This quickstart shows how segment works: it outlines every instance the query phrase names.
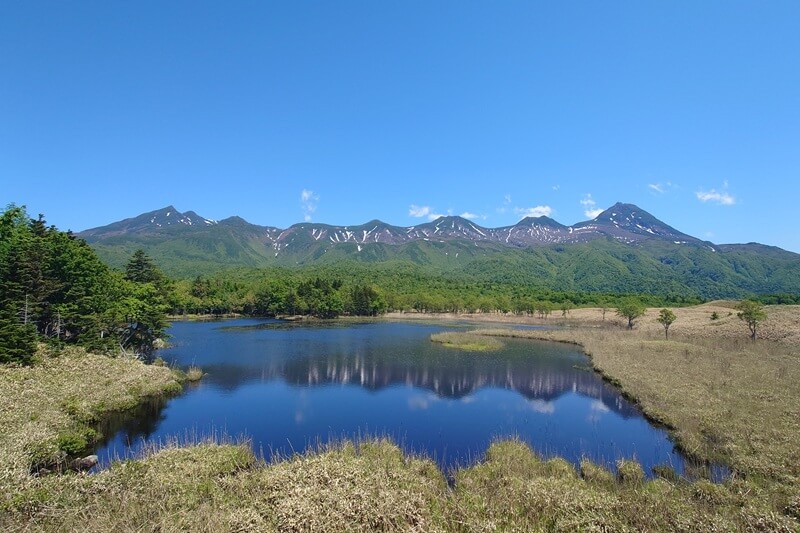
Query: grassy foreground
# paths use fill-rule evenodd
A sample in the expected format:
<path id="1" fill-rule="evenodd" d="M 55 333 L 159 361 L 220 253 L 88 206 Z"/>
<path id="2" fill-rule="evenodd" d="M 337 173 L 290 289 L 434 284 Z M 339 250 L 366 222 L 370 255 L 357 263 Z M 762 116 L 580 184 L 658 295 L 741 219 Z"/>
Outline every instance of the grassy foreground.
<path id="1" fill-rule="evenodd" d="M 726 315 L 709 326 L 707 307 L 674 310 L 678 316 L 666 342 L 651 310 L 631 333 L 589 311 L 585 320 L 574 311 L 572 328 L 559 331 L 482 331 L 489 335 L 525 335 L 582 344 L 605 376 L 620 383 L 626 393 L 638 400 L 649 414 L 668 423 L 683 446 L 699 457 L 724 459 L 739 472 L 724 484 L 658 479 L 647 481 L 636 463 L 620 464 L 618 476 L 587 461 L 578 470 L 561 459 L 542 460 L 520 441 L 494 443 L 482 463 L 457 471 L 452 488 L 432 461 L 406 456 L 393 444 L 384 440 L 336 446 L 270 464 L 260 462 L 247 445 L 203 443 L 187 447 L 168 447 L 137 460 L 123 461 L 96 475 L 69 474 L 39 477 L 28 475 L 32 451 L 53 449 L 61 433 L 84 418 L 134 401 L 137 395 L 171 388 L 175 377 L 166 369 L 123 360 L 78 354 L 43 360 L 41 367 L 0 369 L 0 484 L 0 530 L 17 531 L 497 531 L 798 531 L 800 514 L 797 458 L 800 454 L 800 354 L 790 331 L 769 342 L 749 343 L 742 324 Z M 769 309 L 769 313 L 790 327 L 800 316 L 800 308 Z M 745 338 L 739 342 L 723 331 L 727 327 Z"/>
<path id="2" fill-rule="evenodd" d="M 64 452 L 72 454 L 82 452 L 97 436 L 91 426 L 106 412 L 132 408 L 147 397 L 180 392 L 182 376 L 165 367 L 143 365 L 138 360 L 89 354 L 79 349 L 69 349 L 54 357 L 42 350 L 37 354 L 37 364 L 30 367 L 0 367 L 0 491 L 3 495 L 0 503 L 6 503 L 10 493 L 31 481 L 30 472 L 37 465 L 51 465 L 63 459 Z"/>

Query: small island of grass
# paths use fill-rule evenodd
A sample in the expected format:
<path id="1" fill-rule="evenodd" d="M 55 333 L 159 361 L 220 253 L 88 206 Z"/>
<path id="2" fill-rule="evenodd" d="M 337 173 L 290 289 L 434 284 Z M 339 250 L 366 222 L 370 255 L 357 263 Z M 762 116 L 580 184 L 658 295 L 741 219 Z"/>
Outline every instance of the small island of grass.
<path id="1" fill-rule="evenodd" d="M 446 347 L 467 351 L 479 352 L 498 351 L 504 347 L 504 343 L 499 339 L 495 337 L 483 336 L 468 332 L 443 332 L 430 335 L 430 341 L 441 344 Z"/>

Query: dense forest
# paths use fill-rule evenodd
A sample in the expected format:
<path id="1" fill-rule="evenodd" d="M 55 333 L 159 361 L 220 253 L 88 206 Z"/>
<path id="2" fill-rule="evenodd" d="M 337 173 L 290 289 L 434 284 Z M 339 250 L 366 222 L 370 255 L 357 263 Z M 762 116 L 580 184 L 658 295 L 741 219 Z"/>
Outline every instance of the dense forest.
<path id="1" fill-rule="evenodd" d="M 135 255 L 124 272 L 114 270 L 105 265 L 84 241 L 46 224 L 42 215 L 32 220 L 23 208 L 11 205 L 0 216 L 0 349 L 0 362 L 29 363 L 35 351 L 36 342 L 41 340 L 54 344 L 78 344 L 94 351 L 125 350 L 147 358 L 152 354 L 155 339 L 161 337 L 167 325 L 165 318 L 172 285 L 143 253 Z"/>
<path id="2" fill-rule="evenodd" d="M 496 312 L 535 315 L 545 317 L 556 311 L 563 314 L 575 307 L 584 306 L 613 307 L 616 302 L 633 295 L 601 292 L 555 291 L 536 285 L 480 280 L 454 273 L 434 275 L 413 264 L 401 261 L 378 264 L 348 263 L 291 268 L 245 269 L 230 270 L 211 276 L 197 276 L 192 279 L 175 281 L 171 307 L 174 314 L 216 314 L 239 313 L 263 316 L 294 315 L 311 315 L 324 318 L 340 315 L 376 315 L 385 311 L 446 312 Z M 655 295 L 635 294 L 646 306 L 687 305 L 701 302 L 698 298 L 675 295 Z"/>

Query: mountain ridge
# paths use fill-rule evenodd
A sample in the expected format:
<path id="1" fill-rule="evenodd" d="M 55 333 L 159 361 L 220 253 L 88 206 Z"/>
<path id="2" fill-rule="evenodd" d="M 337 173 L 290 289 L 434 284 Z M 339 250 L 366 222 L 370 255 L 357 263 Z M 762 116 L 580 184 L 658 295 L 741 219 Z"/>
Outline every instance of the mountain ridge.
<path id="1" fill-rule="evenodd" d="M 363 245 L 369 243 L 402 244 L 416 240 L 445 240 L 462 238 L 467 240 L 493 242 L 511 246 L 524 247 L 545 244 L 564 244 L 585 242 L 602 237 L 609 237 L 631 244 L 653 238 L 670 239 L 677 244 L 715 245 L 676 230 L 637 206 L 618 202 L 593 219 L 566 226 L 547 216 L 526 217 L 513 225 L 494 228 L 485 227 L 460 216 L 443 216 L 428 222 L 411 226 L 395 226 L 377 219 L 361 224 L 344 226 L 313 222 L 296 223 L 284 229 L 253 224 L 238 216 L 232 216 L 219 221 L 205 218 L 192 211 L 181 213 L 172 205 L 104 226 L 89 229 L 77 234 L 91 243 L 101 241 L 109 237 L 127 234 L 163 234 L 193 226 L 237 226 L 261 233 L 265 243 L 270 243 L 277 253 L 299 237 L 303 240 L 310 236 L 314 241 L 324 240 L 334 244 L 350 242 Z"/>
<path id="2" fill-rule="evenodd" d="M 757 243 L 716 245 L 681 232 L 633 204 L 617 203 L 591 220 L 566 226 L 548 217 L 527 217 L 510 226 L 489 229 L 462 217 L 450 216 L 407 227 L 396 226 L 374 219 L 363 224 L 341 226 L 303 221 L 286 228 L 254 225 L 237 216 L 214 222 L 192 211 L 181 213 L 171 206 L 79 233 L 109 265 L 123 267 L 136 249 L 144 249 L 170 276 L 191 277 L 232 268 L 302 267 L 351 268 L 346 265 L 413 265 L 426 275 L 447 276 L 483 284 L 533 285 L 555 290 L 569 290 L 693 295 L 707 299 L 744 297 L 755 294 L 800 293 L 800 254 Z"/>

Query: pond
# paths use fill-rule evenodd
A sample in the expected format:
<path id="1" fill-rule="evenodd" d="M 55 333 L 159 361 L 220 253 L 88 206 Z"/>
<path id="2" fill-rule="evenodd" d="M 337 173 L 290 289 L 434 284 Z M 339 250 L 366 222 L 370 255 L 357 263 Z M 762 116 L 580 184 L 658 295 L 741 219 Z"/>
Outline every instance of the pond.
<path id="1" fill-rule="evenodd" d="M 110 438 L 98 452 L 103 465 L 114 459 L 133 456 L 149 444 L 166 442 L 170 439 L 196 441 L 208 436 L 246 437 L 268 459 L 276 454 L 286 456 L 329 441 L 387 435 L 407 451 L 431 456 L 445 471 L 478 461 L 494 438 L 519 437 L 544 456 L 561 456 L 577 465 L 583 456 L 612 468 L 618 458 L 636 458 L 648 473 L 654 465 L 669 465 L 682 474 L 688 465 L 663 430 L 648 423 L 639 409 L 591 370 L 589 359 L 572 345 L 504 338 L 505 348 L 495 352 L 462 352 L 429 341 L 431 334 L 459 327 L 453 325 L 390 321 L 303 323 L 248 319 L 211 322 L 175 322 L 169 330 L 172 346 L 159 354 L 169 363 L 184 368 L 196 364 L 208 374 L 179 397 L 148 404 L 109 422 L 102 430 Z"/>

